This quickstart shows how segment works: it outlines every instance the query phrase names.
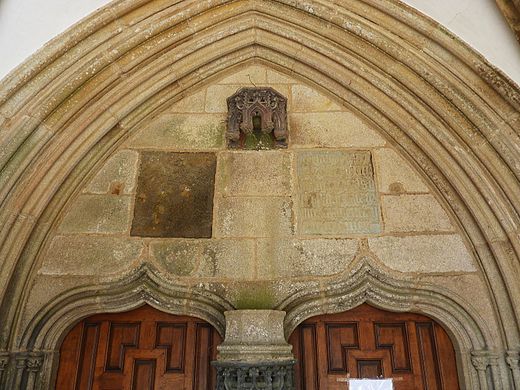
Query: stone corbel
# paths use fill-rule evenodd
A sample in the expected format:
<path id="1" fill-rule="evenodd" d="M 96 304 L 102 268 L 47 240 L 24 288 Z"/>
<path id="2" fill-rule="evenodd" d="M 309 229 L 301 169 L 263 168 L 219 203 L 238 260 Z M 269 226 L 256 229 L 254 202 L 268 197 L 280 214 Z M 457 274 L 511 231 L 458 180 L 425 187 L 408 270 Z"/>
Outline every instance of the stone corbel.
<path id="1" fill-rule="evenodd" d="M 520 351 L 516 351 L 510 350 L 511 351 L 506 351 L 506 361 L 512 373 L 513 378 L 514 382 L 516 388 L 520 389 Z"/>
<path id="2" fill-rule="evenodd" d="M 283 327 L 285 312 L 273 310 L 236 310 L 225 312 L 226 320 L 226 332 L 224 342 L 217 348 L 219 353 L 216 361 L 212 362 L 217 371 L 217 390 L 267 389 L 276 390 L 294 390 L 294 357 L 291 351 L 292 347 L 285 339 Z"/>

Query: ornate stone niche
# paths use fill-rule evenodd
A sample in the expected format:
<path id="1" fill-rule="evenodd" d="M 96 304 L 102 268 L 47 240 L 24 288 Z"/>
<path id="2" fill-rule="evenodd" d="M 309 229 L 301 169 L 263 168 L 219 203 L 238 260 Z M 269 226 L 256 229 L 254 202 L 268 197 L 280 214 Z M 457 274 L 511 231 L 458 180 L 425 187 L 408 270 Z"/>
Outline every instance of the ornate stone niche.
<path id="1" fill-rule="evenodd" d="M 228 126 L 226 134 L 229 148 L 251 149 L 256 150 L 262 149 L 283 148 L 287 148 L 287 101 L 285 97 L 271 88 L 241 88 L 238 92 L 231 96 L 227 99 L 228 111 Z"/>

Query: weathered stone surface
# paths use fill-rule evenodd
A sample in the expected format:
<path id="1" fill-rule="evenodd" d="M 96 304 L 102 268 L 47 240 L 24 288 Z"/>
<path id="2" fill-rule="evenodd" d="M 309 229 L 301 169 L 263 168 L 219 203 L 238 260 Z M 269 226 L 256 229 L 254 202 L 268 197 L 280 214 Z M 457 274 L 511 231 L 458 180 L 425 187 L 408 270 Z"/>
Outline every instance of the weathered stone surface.
<path id="1" fill-rule="evenodd" d="M 97 195 L 85 194 L 79 196 L 75 199 L 67 212 L 58 228 L 59 233 L 118 233 L 127 232 L 130 226 L 131 204 L 131 196 L 103 195 Z"/>
<path id="2" fill-rule="evenodd" d="M 320 113 L 297 113 L 289 114 L 290 146 L 295 147 L 359 147 L 363 148 L 381 146 L 385 145 L 385 140 L 355 115 L 348 112 L 324 112 Z"/>
<path id="3" fill-rule="evenodd" d="M 486 288 L 486 283 L 478 273 L 450 275 L 443 274 L 433 275 L 422 275 L 418 277 L 420 281 L 430 283 L 449 292 L 465 297 L 470 303 L 473 310 L 478 313 L 487 325 L 494 323 L 494 305 L 490 299 L 489 294 Z M 500 330 L 493 326 L 489 326 L 489 330 L 493 333 L 495 338 L 499 338 Z"/>
<path id="4" fill-rule="evenodd" d="M 316 90 L 304 85 L 299 84 L 291 86 L 291 94 L 292 98 L 291 103 L 291 108 L 292 112 L 313 112 L 336 111 L 342 110 L 341 106 L 334 102 L 329 98 Z"/>
<path id="5" fill-rule="evenodd" d="M 52 241 L 46 253 L 40 273 L 54 275 L 103 275 L 121 272 L 135 264 L 134 262 L 140 255 L 143 248 L 142 240 L 113 237 L 89 236 L 56 236 Z"/>
<path id="6" fill-rule="evenodd" d="M 199 114 L 195 115 L 185 114 L 164 114 L 152 121 L 129 140 L 127 144 L 128 147 L 137 148 L 171 149 L 178 150 L 211 149 L 222 148 L 224 145 L 225 123 L 226 119 L 225 115 Z"/>
<path id="7" fill-rule="evenodd" d="M 168 112 L 175 113 L 203 113 L 205 108 L 205 101 L 206 89 L 202 89 L 202 90 L 187 96 L 183 98 L 169 108 L 168 107 Z"/>
<path id="8" fill-rule="evenodd" d="M 269 68 L 267 68 L 267 83 L 272 84 L 293 84 L 297 83 L 297 80 L 287 75 L 280 72 L 278 72 Z"/>
<path id="9" fill-rule="evenodd" d="M 295 239 L 275 240 L 259 240 L 257 248 L 257 260 L 258 278 L 273 279 L 285 277 L 316 276 L 321 276 L 337 274 L 343 271 L 353 259 L 357 251 L 358 244 L 357 240 L 341 239 L 319 239 L 299 240 Z"/>
<path id="10" fill-rule="evenodd" d="M 226 113 L 228 112 L 226 99 L 236 93 L 243 85 L 237 84 L 232 85 L 212 85 L 207 88 L 206 97 L 205 107 L 205 111 L 209 113 Z"/>
<path id="11" fill-rule="evenodd" d="M 118 152 L 108 160 L 87 186 L 85 192 L 101 194 L 112 194 L 116 195 L 125 194 L 133 194 L 135 189 L 138 160 L 138 152 L 129 150 L 123 150 Z"/>
<path id="12" fill-rule="evenodd" d="M 471 255 L 458 235 L 420 235 L 416 236 L 395 237 L 389 236 L 369 239 L 369 247 L 379 258 L 383 262 L 389 267 L 402 272 L 422 272 L 427 273 L 460 271 L 473 272 L 477 270 Z"/>
<path id="13" fill-rule="evenodd" d="M 225 152 L 219 154 L 219 158 L 217 182 L 218 187 L 221 193 L 228 196 L 251 195 L 267 195 L 286 196 L 291 194 L 291 162 L 292 154 L 284 151 L 252 151 L 250 152 Z"/>
<path id="14" fill-rule="evenodd" d="M 400 195 L 398 196 L 382 196 L 382 208 L 384 221 L 385 231 L 390 232 L 414 232 L 429 231 L 433 232 L 438 231 L 455 231 L 447 214 L 433 195 Z"/>
<path id="15" fill-rule="evenodd" d="M 289 236 L 293 234 L 292 213 L 292 203 L 289 198 L 253 197 L 242 198 L 242 197 L 220 198 L 216 204 L 217 209 L 215 216 L 215 237 L 270 237 Z"/>
<path id="16" fill-rule="evenodd" d="M 293 356 L 291 352 L 292 346 L 287 343 L 284 334 L 283 321 L 285 316 L 285 312 L 272 310 L 236 310 L 225 312 L 226 320 L 226 332 L 224 342 L 217 348 L 219 352 L 217 359 L 220 361 L 263 362 L 275 360 L 292 360 Z"/>
<path id="17" fill-rule="evenodd" d="M 386 193 L 413 192 L 429 192 L 429 189 L 425 182 L 412 168 L 408 163 L 393 150 L 388 148 L 383 148 L 374 150 L 373 155 L 376 168 L 376 174 L 378 181 L 380 191 Z M 401 192 L 398 188 L 402 188 Z"/>
<path id="18" fill-rule="evenodd" d="M 70 275 L 47 275 L 39 273 L 35 277 L 31 285 L 28 290 L 28 296 L 24 311 L 23 318 L 21 324 L 22 330 L 29 323 L 40 310 L 51 302 L 56 300 L 66 291 L 77 287 L 83 283 L 88 283 L 94 280 L 99 281 L 100 277 L 97 275 L 75 275 L 71 278 Z"/>
<path id="19" fill-rule="evenodd" d="M 370 152 L 322 151 L 306 151 L 296 153 L 296 161 L 298 184 L 297 217 L 298 233 L 306 235 L 332 235 L 339 236 L 351 234 L 379 233 L 381 229 L 379 204 L 378 204 Z"/>
<path id="20" fill-rule="evenodd" d="M 494 249 L 504 229 L 512 234 L 519 223 L 513 205 L 518 204 L 518 124 L 518 88 L 455 37 L 408 8 L 388 2 L 388 9 L 373 1 L 348 2 L 356 9 L 346 12 L 323 6 L 324 2 L 292 2 L 293 8 L 285 2 L 226 2 L 230 7 L 241 6 L 254 18 L 235 18 L 218 5 L 203 13 L 203 8 L 217 2 L 183 2 L 157 13 L 164 2 L 120 2 L 71 30 L 66 38 L 57 40 L 12 74 L 2 87 L 2 138 L 0 153 L 8 164 L 1 172 L 0 189 L 6 197 L 2 210 L 30 212 L 12 227 L 3 213 L 0 223 L 5 240 L 2 249 L 2 279 L 12 277 L 11 286 L 29 286 L 31 274 L 11 271 L 31 268 L 36 256 L 18 256 L 18 250 L 25 247 L 26 253 L 37 253 L 40 235 L 29 234 L 30 230 L 41 231 L 45 229 L 36 218 L 41 212 L 51 216 L 60 206 L 55 200 L 66 194 L 67 189 L 58 187 L 67 174 L 73 183 L 81 175 L 71 170 L 72 165 L 89 168 L 92 155 L 80 161 L 102 133 L 107 135 L 94 149 L 101 156 L 116 142 L 121 132 L 108 130 L 131 112 L 136 122 L 147 112 L 158 109 L 169 95 L 203 81 L 205 73 L 216 72 L 238 62 L 261 57 L 292 70 L 302 79 L 311 79 L 337 95 L 346 97 L 364 115 L 388 128 L 397 144 L 413 146 L 406 152 L 425 172 L 436 176 L 436 168 L 447 175 L 435 177 L 437 189 L 450 199 L 455 210 L 472 209 L 474 218 L 460 218 L 474 246 L 492 250 L 489 256 L 479 256 L 483 271 L 497 269 L 501 272 L 481 276 L 489 283 L 483 287 L 494 300 L 492 309 L 486 308 L 490 324 L 482 325 L 507 331 L 485 339 L 498 348 L 518 336 L 518 319 L 512 318 L 519 301 L 518 282 L 507 265 L 517 264 L 515 248 Z M 16 322 L 26 291 L 9 289 L 5 313 L 17 313 L 12 323 L 10 318 L 3 318 L 4 334 L 21 334 L 25 330 Z M 514 388 L 506 364 L 501 360 L 500 367 L 488 369 L 481 387 Z M 265 30 L 265 26 L 278 25 L 288 39 L 306 25 L 318 32 L 303 46 L 284 42 Z M 478 388 L 473 369 L 460 359 L 463 387 Z M 413 191 L 397 177 L 385 187 L 392 193 Z M 428 108 L 405 111 L 418 98 L 428 101 Z M 380 69 L 349 66 L 366 60 L 383 65 Z M 456 293 L 474 300 L 470 285 L 461 289 L 454 283 Z M 51 128 L 30 132 L 33 125 L 47 117 L 45 121 Z M 344 46 L 330 47 L 329 29 Z M 464 324 L 465 316 L 463 308 L 449 312 Z M 246 22 L 250 31 L 244 41 L 238 31 Z M 455 167 L 442 150 L 453 152 L 459 165 Z M 468 356 L 467 344 L 458 339 L 461 356 Z M 278 11 L 287 11 L 282 19 L 266 18 L 265 14 L 277 15 Z M 351 44 L 361 48 L 354 57 L 346 46 Z M 464 326 L 454 326 L 453 336 L 464 334 Z M 264 36 L 272 49 L 250 43 L 263 41 Z M 221 29 L 222 35 L 214 34 L 207 21 Z M 332 147 L 345 144 L 332 141 L 318 144 Z M 489 184 L 495 182 L 506 191 L 494 191 Z M 432 299 L 434 308 L 442 307 L 442 301 Z M 72 307 L 67 319 L 81 312 Z M 70 325 L 64 320 L 55 327 L 63 329 Z M 159 138 L 154 147 L 169 146 Z M 19 119 L 31 115 L 30 126 Z M 45 371 L 40 379 L 52 378 L 50 371 Z M 6 345 L 19 345 L 16 340 L 4 340 Z M 426 51 L 436 61 L 424 61 Z M 492 378 L 503 381 L 502 386 L 493 385 Z M 415 34 L 399 34 L 399 30 L 420 32 Z M 161 28 L 162 24 L 173 27 L 170 31 Z M 193 37 L 193 41 L 181 41 L 185 36 Z M 184 147 L 191 148 L 192 143 L 184 141 Z M 414 246 L 404 248 L 414 254 Z M 1 291 L 9 284 L 0 282 Z M 358 23 L 368 19 L 375 23 Z"/>
<path id="21" fill-rule="evenodd" d="M 302 284 L 295 281 L 288 284 L 285 278 L 276 280 L 265 280 L 231 281 L 222 292 L 223 296 L 237 309 L 273 309 L 279 305 L 282 300 L 291 295 L 291 293 L 300 289 L 304 289 L 312 282 Z"/>
<path id="22" fill-rule="evenodd" d="M 255 266 L 254 262 L 255 252 L 255 245 L 253 240 L 214 240 L 199 239 L 195 240 L 174 239 L 170 240 L 153 241 L 150 245 L 152 255 L 174 275 L 179 276 L 213 277 L 235 279 L 253 279 L 255 275 Z"/>
<path id="23" fill-rule="evenodd" d="M 131 234 L 135 236 L 162 237 L 211 237 L 212 226 L 213 198 L 216 163 L 216 156 L 212 153 L 179 153 L 157 152 L 144 152 L 141 157 L 141 162 Z"/>
<path id="24" fill-rule="evenodd" d="M 251 86 L 264 85 L 267 83 L 267 79 L 266 72 L 267 68 L 263 66 L 257 65 L 253 65 L 239 70 L 233 70 L 230 74 L 217 82 L 220 84 L 241 84 L 245 86 Z"/>

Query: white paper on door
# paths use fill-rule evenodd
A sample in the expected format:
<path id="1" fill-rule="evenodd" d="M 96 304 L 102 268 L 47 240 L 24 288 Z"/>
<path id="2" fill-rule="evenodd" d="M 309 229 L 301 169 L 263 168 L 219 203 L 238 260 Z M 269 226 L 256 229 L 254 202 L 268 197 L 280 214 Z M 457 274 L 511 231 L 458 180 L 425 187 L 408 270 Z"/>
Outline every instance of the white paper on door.
<path id="1" fill-rule="evenodd" d="M 383 379 L 379 380 L 375 379 L 350 379 L 348 383 L 349 383 L 349 390 L 393 390 L 393 383 L 392 379 Z"/>

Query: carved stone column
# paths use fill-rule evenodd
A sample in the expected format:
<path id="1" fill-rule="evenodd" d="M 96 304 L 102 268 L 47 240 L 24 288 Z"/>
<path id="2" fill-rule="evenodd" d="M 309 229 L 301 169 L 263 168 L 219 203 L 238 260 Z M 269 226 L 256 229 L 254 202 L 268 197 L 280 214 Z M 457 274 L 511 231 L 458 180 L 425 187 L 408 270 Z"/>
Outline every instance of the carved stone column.
<path id="1" fill-rule="evenodd" d="M 217 390 L 265 389 L 272 390 L 294 390 L 294 366 L 295 362 L 292 352 L 292 346 L 285 340 L 283 328 L 283 320 L 286 312 L 270 310 L 238 310 L 226 312 L 226 329 L 225 340 L 218 348 L 219 353 L 216 361 L 211 363 L 217 368 Z"/>
<path id="2" fill-rule="evenodd" d="M 1 351 L 0 354 L 0 387 L 1 389 L 4 384 L 5 379 L 6 380 L 8 366 L 9 364 L 9 353 L 5 351 Z"/>
<path id="3" fill-rule="evenodd" d="M 17 389 L 34 390 L 36 382 L 36 377 L 40 370 L 43 364 L 43 354 L 36 352 L 21 352 L 16 354 L 15 358 L 16 364 L 16 369 L 12 385 L 12 389 Z"/>
<path id="4" fill-rule="evenodd" d="M 511 370 L 515 386 L 515 388 L 520 389 L 520 351 L 507 351 L 506 354 L 506 361 L 508 365 Z"/>
<path id="5" fill-rule="evenodd" d="M 503 388 L 500 374 L 499 359 L 497 354 L 488 350 L 478 350 L 471 353 L 472 356 L 471 361 L 478 373 L 480 385 L 480 389 L 488 389 L 490 384 L 495 389 Z M 488 366 L 490 369 L 488 372 Z"/>

